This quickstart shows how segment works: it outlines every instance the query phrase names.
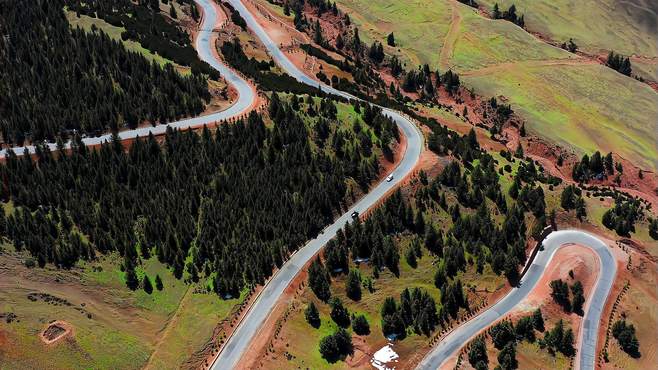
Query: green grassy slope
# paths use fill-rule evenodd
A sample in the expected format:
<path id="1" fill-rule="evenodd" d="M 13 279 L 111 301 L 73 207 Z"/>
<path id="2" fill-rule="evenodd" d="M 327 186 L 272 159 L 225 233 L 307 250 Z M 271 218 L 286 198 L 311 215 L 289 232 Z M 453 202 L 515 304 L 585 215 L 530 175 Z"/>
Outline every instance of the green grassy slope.
<path id="1" fill-rule="evenodd" d="M 512 107 L 528 121 L 527 128 L 543 137 L 569 146 L 581 154 L 596 150 L 613 151 L 647 169 L 653 169 L 657 160 L 655 118 L 658 113 L 658 94 L 645 85 L 609 69 L 545 43 L 508 21 L 487 19 L 468 6 L 447 0 L 432 0 L 421 4 L 416 2 L 405 3 L 405 11 L 388 11 L 399 7 L 398 2 L 391 0 L 338 0 L 339 4 L 353 11 L 350 15 L 360 27 L 361 34 L 380 39 L 390 30 L 395 30 L 401 51 L 411 62 L 430 63 L 432 68 L 440 67 L 441 51 L 448 56 L 446 65 L 463 74 L 467 85 L 475 88 L 476 92 L 486 96 L 503 95 L 509 98 Z M 633 33 L 618 36 L 639 42 L 647 38 L 647 34 Z M 404 38 L 421 33 L 423 37 L 411 43 Z M 458 10 L 459 17 L 452 17 L 452 6 Z M 600 33 L 594 28 L 586 33 L 595 36 Z M 444 46 L 443 39 L 455 41 Z M 651 74 L 653 67 L 644 68 Z M 429 28 L 418 28 L 420 23 Z M 411 16 L 406 14 L 422 14 L 422 16 Z M 652 49 L 648 47 L 646 54 L 650 54 Z M 368 23 L 358 23 L 366 18 Z"/>
<path id="2" fill-rule="evenodd" d="M 526 26 L 530 29 L 544 34 L 557 41 L 565 41 L 572 37 L 581 48 L 596 53 L 613 49 L 618 52 L 625 54 L 634 54 L 653 57 L 658 57 L 658 3 L 652 0 L 582 0 L 578 1 L 560 0 L 484 0 L 480 3 L 490 9 L 496 1 L 504 10 L 514 3 L 518 10 L 525 15 Z"/>

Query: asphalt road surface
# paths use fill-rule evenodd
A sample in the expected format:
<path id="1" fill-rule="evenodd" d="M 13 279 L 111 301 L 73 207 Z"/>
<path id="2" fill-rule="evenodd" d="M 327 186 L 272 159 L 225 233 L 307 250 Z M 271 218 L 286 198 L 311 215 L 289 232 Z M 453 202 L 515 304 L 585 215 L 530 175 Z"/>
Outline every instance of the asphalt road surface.
<path id="1" fill-rule="evenodd" d="M 210 45 L 212 30 L 216 25 L 217 14 L 210 0 L 197 0 L 197 3 L 204 9 L 204 17 L 201 29 L 196 40 L 196 48 L 201 59 L 220 72 L 221 76 L 236 89 L 239 95 L 237 101 L 226 110 L 202 116 L 195 117 L 152 127 L 146 127 L 123 131 L 118 134 L 121 140 L 147 136 L 151 133 L 155 135 L 165 134 L 167 127 L 180 129 L 195 128 L 208 124 L 238 116 L 245 113 L 255 99 L 255 93 L 247 82 L 224 64 L 216 59 L 211 52 L 214 45 Z M 111 140 L 111 133 L 96 137 L 88 137 L 81 140 L 87 145 L 97 145 Z M 18 155 L 23 155 L 27 149 L 31 154 L 35 152 L 35 146 L 13 147 L 12 150 Z M 48 145 L 51 151 L 56 150 L 56 144 L 50 142 Z M 7 150 L 3 149 L 0 153 L 0 158 L 5 157 Z M 69 148 L 69 142 L 64 147 Z"/>
<path id="2" fill-rule="evenodd" d="M 310 241 L 293 255 L 269 281 L 216 359 L 211 368 L 216 370 L 234 368 L 276 304 L 283 291 L 292 281 L 302 268 L 329 240 L 333 238 L 338 230 L 351 220 L 351 214 L 355 211 L 362 213 L 374 205 L 389 191 L 395 188 L 400 181 L 408 174 L 412 172 L 419 159 L 423 146 L 423 137 L 418 128 L 411 121 L 395 111 L 383 108 L 384 113 L 394 120 L 407 138 L 407 149 L 400 163 L 391 174 L 394 179 L 390 182 L 382 181 L 345 213 L 329 226 L 317 238 Z M 356 99 L 352 95 L 332 88 L 316 81 L 307 76 L 294 65 L 271 39 L 241 2 L 236 0 L 228 0 L 240 13 L 249 27 L 265 46 L 273 59 L 287 73 L 301 82 L 309 85 L 316 86 L 320 85 L 324 92 L 351 99 Z"/>
<path id="3" fill-rule="evenodd" d="M 593 291 L 587 298 L 586 305 L 586 312 L 583 319 L 577 345 L 577 354 L 575 364 L 575 369 L 594 369 L 596 354 L 596 347 L 601 313 L 614 281 L 617 268 L 616 262 L 607 245 L 593 235 L 577 230 L 565 230 L 551 233 L 543 243 L 544 249 L 539 251 L 534 261 L 522 279 L 519 287 L 513 289 L 503 298 L 491 307 L 464 324 L 458 327 L 447 336 L 422 360 L 416 369 L 438 369 L 464 345 L 480 332 L 508 313 L 528 295 L 538 282 L 557 250 L 561 247 L 568 244 L 579 244 L 590 248 L 596 253 L 600 260 L 600 272 Z"/>

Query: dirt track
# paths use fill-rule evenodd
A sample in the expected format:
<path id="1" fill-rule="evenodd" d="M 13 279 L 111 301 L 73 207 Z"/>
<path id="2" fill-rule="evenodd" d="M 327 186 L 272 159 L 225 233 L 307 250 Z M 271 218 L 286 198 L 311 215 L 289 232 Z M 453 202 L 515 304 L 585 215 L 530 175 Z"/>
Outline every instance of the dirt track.
<path id="1" fill-rule="evenodd" d="M 599 61 L 590 59 L 580 58 L 575 59 L 560 59 L 538 60 L 508 62 L 492 65 L 478 69 L 460 72 L 460 76 L 474 77 L 481 76 L 504 71 L 519 67 L 535 67 L 558 66 L 569 66 L 592 65 L 602 64 Z"/>
<path id="2" fill-rule="evenodd" d="M 448 32 L 445 37 L 442 48 L 440 52 L 440 61 L 439 59 L 440 68 L 445 69 L 449 68 L 451 58 L 452 58 L 454 46 L 455 46 L 459 33 L 462 18 L 457 5 L 455 1 L 451 1 L 452 12 L 452 16 L 450 28 Z"/>

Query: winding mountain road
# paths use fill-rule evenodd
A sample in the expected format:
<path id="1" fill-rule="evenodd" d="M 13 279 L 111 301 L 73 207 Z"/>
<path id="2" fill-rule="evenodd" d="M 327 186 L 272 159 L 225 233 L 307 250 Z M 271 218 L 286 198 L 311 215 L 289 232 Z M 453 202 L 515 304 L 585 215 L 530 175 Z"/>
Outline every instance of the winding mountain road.
<path id="1" fill-rule="evenodd" d="M 416 369 L 438 369 L 462 347 L 478 334 L 514 309 L 533 289 L 539 280 L 558 249 L 568 244 L 578 244 L 592 249 L 600 260 L 600 272 L 593 290 L 587 298 L 586 307 L 586 312 L 583 318 L 577 345 L 577 354 L 575 364 L 575 369 L 594 369 L 599 325 L 603 308 L 615 279 L 617 268 L 616 260 L 606 244 L 594 236 L 580 230 L 565 230 L 552 232 L 543 242 L 544 249 L 540 250 L 522 279 L 518 287 L 514 288 L 504 297 L 492 306 L 451 332 L 422 360 Z"/>
<path id="2" fill-rule="evenodd" d="M 225 345 L 212 365 L 212 369 L 229 369 L 234 368 L 273 309 L 282 293 L 304 266 L 347 222 L 351 221 L 351 215 L 354 211 L 362 213 L 374 205 L 390 191 L 395 188 L 404 177 L 412 172 L 419 159 L 424 144 L 422 134 L 413 122 L 399 113 L 386 108 L 382 108 L 384 114 L 394 120 L 407 139 L 407 148 L 399 164 L 392 172 L 393 181 L 389 182 L 383 181 L 378 184 L 366 195 L 341 216 L 325 229 L 323 233 L 298 250 L 267 283 L 243 319 Z M 302 83 L 313 86 L 320 86 L 324 92 L 349 99 L 357 99 L 356 97 L 316 81 L 309 77 L 296 67 L 285 55 L 241 2 L 237 0 L 227 1 L 241 14 L 249 27 L 265 46 L 268 52 L 275 62 L 287 73 Z M 196 0 L 201 3 L 209 0 Z"/>
<path id="3" fill-rule="evenodd" d="M 544 249 L 538 253 L 518 287 L 493 306 L 455 330 L 425 357 L 419 366 L 420 369 L 432 369 L 439 368 L 445 360 L 478 333 L 512 310 L 532 289 L 538 282 L 557 249 L 568 244 L 581 244 L 594 250 L 601 260 L 601 273 L 597 280 L 594 292 L 590 294 L 579 340 L 577 366 L 581 369 L 593 369 L 599 325 L 602 310 L 616 276 L 616 262 L 605 244 L 594 236 L 578 230 L 552 232 L 544 241 Z M 417 127 L 410 120 L 393 110 L 383 108 L 384 113 L 393 118 L 408 139 L 408 148 L 399 166 L 393 171 L 394 181 L 390 183 L 382 182 L 330 226 L 317 238 L 312 240 L 291 257 L 269 281 L 225 345 L 211 366 L 213 370 L 234 368 L 273 309 L 279 297 L 303 267 L 336 233 L 350 219 L 349 215 L 354 211 L 363 212 L 373 205 L 399 182 L 404 176 L 412 171 L 419 158 L 423 143 L 423 138 Z M 251 30 L 262 42 L 270 55 L 281 68 L 300 82 L 313 86 L 320 86 L 324 92 L 356 100 L 354 96 L 318 82 L 305 74 L 289 60 L 240 0 L 227 0 L 242 16 Z"/>
<path id="4" fill-rule="evenodd" d="M 222 77 L 237 90 L 238 98 L 235 103 L 225 110 L 201 116 L 181 120 L 151 127 L 145 127 L 118 132 L 120 140 L 126 140 L 147 136 L 151 133 L 155 135 L 161 135 L 165 133 L 168 127 L 179 129 L 198 128 L 216 122 L 239 116 L 247 112 L 255 100 L 256 93 L 252 86 L 235 72 L 214 56 L 212 50 L 213 46 L 213 30 L 217 25 L 218 14 L 210 0 L 202 0 L 197 3 L 203 8 L 204 18 L 199 32 L 195 41 L 195 46 L 201 59 L 220 72 Z M 112 134 L 105 134 L 97 137 L 88 137 L 81 140 L 86 145 L 99 145 L 111 140 Z M 11 149 L 19 156 L 25 154 L 26 149 L 30 154 L 36 153 L 34 145 L 15 147 Z M 57 148 L 55 143 L 47 143 L 49 149 L 54 152 Z M 0 152 L 0 158 L 4 158 L 9 150 L 3 148 Z M 65 144 L 66 149 L 70 148 L 70 142 Z"/>
<path id="5" fill-rule="evenodd" d="M 605 244 L 594 236 L 578 230 L 552 232 L 544 241 L 544 250 L 539 252 L 521 281 L 520 285 L 491 307 L 454 330 L 439 343 L 419 364 L 419 369 L 433 369 L 441 367 L 449 357 L 480 332 L 508 313 L 523 300 L 538 282 L 557 249 L 567 244 L 581 244 L 594 250 L 601 260 L 601 269 L 595 286 L 587 300 L 586 312 L 580 333 L 576 367 L 582 369 L 593 369 L 599 326 L 602 310 L 616 276 L 616 261 Z M 399 164 L 392 172 L 393 182 L 382 181 L 318 236 L 295 253 L 267 283 L 211 366 L 212 369 L 233 369 L 273 309 L 284 290 L 312 257 L 350 220 L 353 211 L 363 213 L 375 204 L 412 172 L 420 157 L 423 146 L 423 135 L 411 120 L 394 110 L 382 108 L 384 113 L 394 120 L 407 139 L 407 148 Z M 236 89 L 239 95 L 237 101 L 230 107 L 223 111 L 156 126 L 123 131 L 118 134 L 120 139 L 124 140 L 147 136 L 164 134 L 168 127 L 182 129 L 198 127 L 245 114 L 256 99 L 256 94 L 251 85 L 218 59 L 213 52 L 213 28 L 217 26 L 218 14 L 213 0 L 195 0 L 203 9 L 204 15 L 203 22 L 195 43 L 200 58 L 218 70 L 226 81 Z M 228 0 L 246 21 L 248 26 L 265 46 L 273 59 L 284 70 L 299 81 L 312 86 L 319 86 L 327 93 L 350 99 L 358 99 L 351 95 L 318 82 L 305 74 L 292 63 L 272 40 L 240 0 Z M 99 137 L 83 138 L 85 145 L 99 145 L 111 139 L 110 133 Z M 18 155 L 35 152 L 35 146 L 11 148 Z M 0 158 L 5 157 L 8 150 L 0 150 Z M 49 143 L 50 150 L 56 150 L 55 144 Z"/>

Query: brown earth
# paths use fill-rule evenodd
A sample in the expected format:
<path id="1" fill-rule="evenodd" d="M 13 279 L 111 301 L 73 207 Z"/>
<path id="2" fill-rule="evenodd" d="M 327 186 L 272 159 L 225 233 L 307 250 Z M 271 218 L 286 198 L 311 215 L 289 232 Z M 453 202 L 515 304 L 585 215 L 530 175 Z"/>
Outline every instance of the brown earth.
<path id="1" fill-rule="evenodd" d="M 72 325 L 64 321 L 58 321 L 53 322 L 48 325 L 40 335 L 40 339 L 46 344 L 50 345 L 55 343 L 66 337 L 74 337 L 74 329 Z"/>

